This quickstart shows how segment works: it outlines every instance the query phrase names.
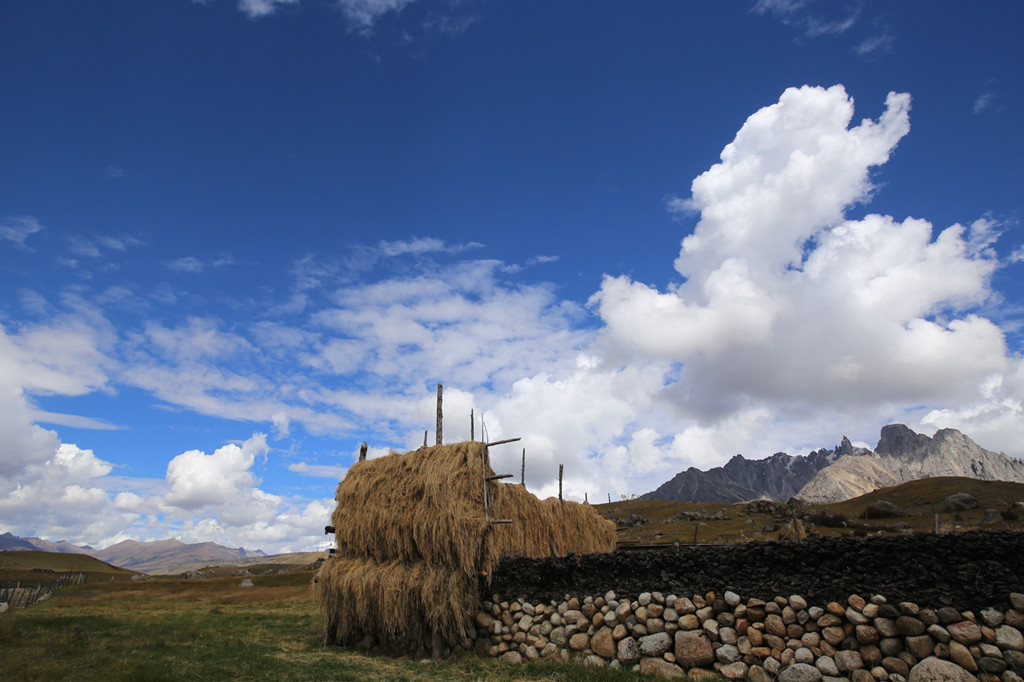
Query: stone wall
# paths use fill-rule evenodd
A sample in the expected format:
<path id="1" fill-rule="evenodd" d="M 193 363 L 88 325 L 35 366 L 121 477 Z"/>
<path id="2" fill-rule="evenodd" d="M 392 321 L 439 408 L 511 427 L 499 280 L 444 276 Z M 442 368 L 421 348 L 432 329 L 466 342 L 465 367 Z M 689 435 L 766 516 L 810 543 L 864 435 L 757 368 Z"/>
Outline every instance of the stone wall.
<path id="1" fill-rule="evenodd" d="M 1024 593 L 1006 594 L 1007 608 L 990 607 L 974 611 L 950 607 L 924 608 L 913 602 L 896 602 L 879 595 L 852 595 L 842 601 L 813 604 L 799 594 L 767 600 L 730 592 L 686 596 L 649 592 L 626 596 L 611 591 L 598 596 L 566 596 L 559 600 L 504 599 L 494 594 L 477 615 L 476 653 L 514 663 L 526 660 L 551 659 L 635 670 L 652 675 L 698 679 L 716 674 L 734 680 L 793 682 L 873 681 L 912 682 L 979 680 L 986 682 L 1024 682 Z"/>

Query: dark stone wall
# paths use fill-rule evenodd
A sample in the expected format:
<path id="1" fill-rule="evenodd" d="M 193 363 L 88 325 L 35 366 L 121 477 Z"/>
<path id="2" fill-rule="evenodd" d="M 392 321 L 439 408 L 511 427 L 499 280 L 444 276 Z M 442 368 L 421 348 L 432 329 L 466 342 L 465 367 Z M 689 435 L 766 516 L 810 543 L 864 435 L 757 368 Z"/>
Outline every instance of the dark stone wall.
<path id="1" fill-rule="evenodd" d="M 683 596 L 730 590 L 745 598 L 755 597 L 763 599 L 799 594 L 815 605 L 838 601 L 844 604 L 850 595 L 884 595 L 890 602 L 911 601 L 926 609 L 950 605 L 960 610 L 979 610 L 987 607 L 1008 608 L 1010 592 L 1024 592 L 1024 532 L 972 532 L 940 535 L 928 534 L 870 538 L 813 538 L 799 542 L 752 542 L 739 545 L 682 545 L 663 550 L 635 550 L 553 559 L 504 558 L 494 573 L 491 586 L 481 588 L 485 599 L 496 593 L 506 599 L 561 600 L 566 594 L 599 596 L 611 590 L 623 596 L 655 591 Z"/>

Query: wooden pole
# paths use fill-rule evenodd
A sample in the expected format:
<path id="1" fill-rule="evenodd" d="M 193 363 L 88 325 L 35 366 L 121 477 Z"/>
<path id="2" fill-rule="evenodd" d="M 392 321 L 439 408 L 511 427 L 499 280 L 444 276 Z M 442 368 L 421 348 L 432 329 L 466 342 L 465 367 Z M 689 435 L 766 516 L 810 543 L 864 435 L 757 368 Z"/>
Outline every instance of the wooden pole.
<path id="1" fill-rule="evenodd" d="M 441 445 L 443 441 L 442 432 L 443 423 L 442 402 L 442 395 L 443 389 L 442 384 L 438 383 L 437 388 L 437 399 L 436 422 L 436 445 Z"/>
<path id="2" fill-rule="evenodd" d="M 474 429 L 475 431 L 475 422 L 474 411 L 475 410 L 471 409 L 470 420 L 470 441 L 475 441 Z"/>
<path id="3" fill-rule="evenodd" d="M 585 491 L 585 499 L 584 504 L 589 504 L 588 496 L 588 492 Z"/>
<path id="4" fill-rule="evenodd" d="M 426 447 L 427 445 L 428 434 L 428 430 L 424 430 L 424 436 L 423 447 Z"/>
<path id="5" fill-rule="evenodd" d="M 611 497 L 609 492 L 608 494 L 608 502 L 610 505 L 611 501 Z"/>
<path id="6" fill-rule="evenodd" d="M 559 466 L 559 473 L 558 477 L 559 487 L 559 501 L 561 502 L 563 499 L 562 483 L 563 479 L 563 466 L 561 463 Z"/>
<path id="7" fill-rule="evenodd" d="M 525 447 L 522 451 L 521 477 L 521 484 L 525 489 Z"/>
<path id="8" fill-rule="evenodd" d="M 360 447 L 359 460 L 357 461 L 361 462 L 365 461 L 367 455 L 368 447 L 367 442 L 362 442 Z"/>

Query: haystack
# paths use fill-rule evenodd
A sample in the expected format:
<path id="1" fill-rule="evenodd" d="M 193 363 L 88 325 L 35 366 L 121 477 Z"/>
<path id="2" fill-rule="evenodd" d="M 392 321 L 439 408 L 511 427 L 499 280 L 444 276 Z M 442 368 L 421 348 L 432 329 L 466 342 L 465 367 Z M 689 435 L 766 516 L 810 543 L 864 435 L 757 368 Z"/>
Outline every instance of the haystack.
<path id="1" fill-rule="evenodd" d="M 368 636 L 395 649 L 413 652 L 424 646 L 456 648 L 474 636 L 472 618 L 479 606 L 479 593 L 502 555 L 537 557 L 610 551 L 615 543 L 615 525 L 601 518 L 590 506 L 554 499 L 541 501 L 519 485 L 496 482 L 485 444 L 473 441 L 423 448 L 404 454 L 395 454 L 354 464 L 336 490 L 337 507 L 331 517 L 337 541 L 336 555 L 322 565 L 315 582 L 326 627 L 325 643 L 351 643 Z"/>

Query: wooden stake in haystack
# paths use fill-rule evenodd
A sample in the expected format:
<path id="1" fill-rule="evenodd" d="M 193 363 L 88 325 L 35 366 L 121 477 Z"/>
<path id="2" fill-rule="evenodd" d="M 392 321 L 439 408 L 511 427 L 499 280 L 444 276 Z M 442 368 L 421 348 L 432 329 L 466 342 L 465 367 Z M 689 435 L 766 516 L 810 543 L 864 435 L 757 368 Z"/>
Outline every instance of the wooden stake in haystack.
<path id="1" fill-rule="evenodd" d="M 486 582 L 502 555 L 537 557 L 607 551 L 615 543 L 615 525 L 601 518 L 590 506 L 553 499 L 539 500 L 520 485 L 500 483 L 489 463 L 488 444 L 468 441 L 434 446 L 355 463 L 338 486 L 332 522 L 337 543 L 335 555 L 323 564 L 317 576 L 316 588 L 326 627 L 324 643 L 352 643 L 368 636 L 395 649 L 412 653 L 443 647 L 453 650 L 471 645 L 472 618 L 479 606 L 480 579 Z"/>

